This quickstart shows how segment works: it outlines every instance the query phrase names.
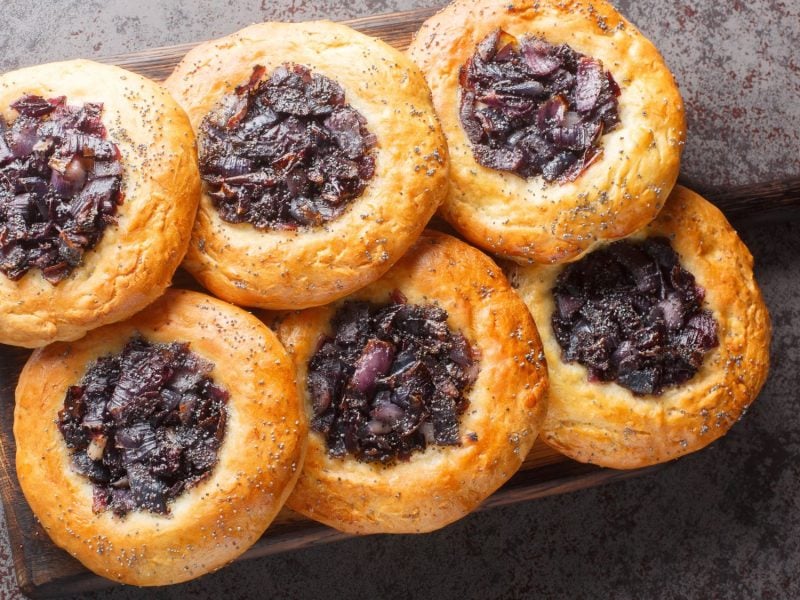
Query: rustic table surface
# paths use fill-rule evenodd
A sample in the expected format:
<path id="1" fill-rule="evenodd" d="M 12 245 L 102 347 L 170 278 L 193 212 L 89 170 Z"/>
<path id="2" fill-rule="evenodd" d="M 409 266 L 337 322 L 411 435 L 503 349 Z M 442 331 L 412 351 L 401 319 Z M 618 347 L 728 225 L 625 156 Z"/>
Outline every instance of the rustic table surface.
<path id="1" fill-rule="evenodd" d="M 478 513 L 442 531 L 420 537 L 404 536 L 357 539 L 238 564 L 189 584 L 153 591 L 119 587 L 86 597 L 124 599 L 205 597 L 352 598 L 436 597 L 447 598 L 613 597 L 617 598 L 800 597 L 800 428 L 796 399 L 800 378 L 800 222 L 742 225 L 742 235 L 756 257 L 758 277 L 771 310 L 774 326 L 772 374 L 758 402 L 726 438 L 657 472 L 609 486 Z M 800 7 L 798 0 L 730 0 L 617 0 L 617 6 L 657 44 L 678 77 L 689 111 L 689 141 L 684 155 L 683 180 L 706 190 L 800 176 Z M 63 0 L 5 0 L 0 7 L 0 71 L 71 57 L 98 57 L 219 36 L 258 20 L 342 19 L 443 4 L 441 0 Z M 0 598 L 19 598 L 5 528 L 0 525 Z"/>

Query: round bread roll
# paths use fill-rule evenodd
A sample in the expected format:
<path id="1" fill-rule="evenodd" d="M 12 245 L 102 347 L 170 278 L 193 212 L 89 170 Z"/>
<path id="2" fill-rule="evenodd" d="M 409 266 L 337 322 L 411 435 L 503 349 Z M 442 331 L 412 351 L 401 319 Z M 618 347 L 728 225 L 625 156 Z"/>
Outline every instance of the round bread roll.
<path id="1" fill-rule="evenodd" d="M 676 181 L 685 133 L 685 111 L 676 83 L 656 48 L 606 1 L 457 0 L 424 23 L 408 52 L 425 74 L 451 153 L 451 193 L 440 212 L 472 244 L 520 262 L 560 263 L 573 259 L 604 241 L 628 236 L 655 218 Z M 465 87 L 482 67 L 484 80 L 501 77 L 490 93 L 478 92 L 476 106 L 482 114 L 468 130 L 462 115 L 470 98 Z M 480 151 L 493 155 L 479 160 L 471 137 L 493 137 Z M 591 120 L 614 104 L 616 116 L 608 116 L 600 129 Z M 495 73 L 511 59 L 513 84 Z M 577 62 L 577 72 L 570 74 L 565 71 L 568 61 Z M 500 170 L 485 165 L 498 163 L 518 169 Z M 536 174 L 524 170 L 540 164 Z M 574 50 L 579 57 L 563 58 Z M 486 39 L 497 34 L 496 45 Z M 607 100 L 608 106 L 591 104 Z M 605 83 L 603 70 L 611 76 Z"/>
<path id="2" fill-rule="evenodd" d="M 97 574 L 127 584 L 150 586 L 181 582 L 218 569 L 241 554 L 260 537 L 280 509 L 300 473 L 307 433 L 290 359 L 273 333 L 248 312 L 197 292 L 170 290 L 151 306 L 128 321 L 96 329 L 77 342 L 55 344 L 35 351 L 23 370 L 17 387 L 14 423 L 17 473 L 26 499 L 52 540 Z M 132 344 L 141 352 L 143 345 L 160 344 L 170 352 L 189 349 L 189 363 L 167 363 L 166 370 L 150 368 L 146 362 L 111 379 L 113 390 L 99 386 L 91 374 L 104 369 Z M 170 459 L 178 439 L 193 443 L 180 459 L 181 470 L 192 464 L 191 479 L 181 489 L 165 491 Z M 111 472 L 126 467 L 126 476 L 103 487 L 83 473 L 102 478 L 106 467 Z M 100 428 L 92 406 L 97 393 L 110 395 Z M 215 452 L 216 462 L 206 459 L 198 476 L 198 453 L 207 442 Z M 161 414 L 177 391 L 180 402 L 171 415 Z M 155 398 L 155 412 L 149 412 L 140 405 L 141 397 Z M 133 391 L 155 380 L 163 384 L 138 395 Z M 186 365 L 200 365 L 202 380 L 185 371 Z M 216 403 L 206 404 L 200 392 L 209 390 Z M 206 421 L 211 404 L 218 410 L 211 424 Z M 123 467 L 112 452 L 123 453 Z M 205 407 L 194 413 L 196 402 Z M 204 437 L 197 429 L 211 432 Z"/>
<path id="3" fill-rule="evenodd" d="M 371 285 L 329 306 L 279 316 L 276 331 L 295 361 L 301 393 L 312 422 L 307 456 L 299 482 L 286 504 L 294 510 L 337 529 L 352 533 L 420 533 L 440 528 L 469 513 L 517 471 L 535 441 L 544 410 L 543 397 L 547 384 L 547 373 L 535 324 L 497 266 L 481 252 L 445 234 L 428 231 L 386 275 Z M 345 390 L 344 397 L 331 397 L 319 375 L 344 363 L 330 360 L 330 349 L 368 322 L 381 328 L 383 334 L 363 333 L 370 341 L 348 346 L 358 356 L 355 371 L 345 369 L 347 381 L 334 386 Z M 440 430 L 436 413 L 442 411 L 441 392 L 450 386 L 444 373 L 465 375 L 457 365 L 465 365 L 468 383 L 459 390 L 460 415 Z M 354 413 L 340 416 L 364 400 L 362 428 L 385 435 L 373 437 L 346 428 Z M 436 389 L 417 387 L 420 364 L 426 364 L 424 376 L 435 380 Z M 319 411 L 320 407 L 329 405 L 341 413 L 327 433 L 322 432 L 331 410 Z M 417 422 L 410 415 L 419 408 L 420 395 L 432 414 Z M 442 345 L 435 361 L 430 353 L 420 357 L 415 348 Z M 404 444 L 410 440 L 413 447 L 404 446 L 398 456 L 382 444 Z M 335 430 L 344 426 L 345 436 L 360 437 L 354 452 L 352 440 L 343 440 Z M 408 430 L 423 432 L 427 442 L 403 437 Z M 359 319 L 357 312 L 368 309 L 373 316 Z M 442 364 L 441 353 L 457 361 Z M 395 359 L 375 365 L 386 358 L 387 350 Z"/>
<path id="4" fill-rule="evenodd" d="M 752 256 L 719 210 L 694 192 L 678 185 L 657 219 L 630 239 L 637 240 L 667 239 L 679 257 L 682 267 L 692 274 L 705 295 L 701 308 L 716 321 L 716 343 L 704 356 L 698 370 L 684 382 L 662 387 L 661 394 L 634 392 L 615 381 L 590 381 L 590 371 L 578 362 L 566 362 L 554 328 L 554 317 L 561 311 L 555 306 L 553 290 L 567 266 L 510 265 L 510 280 L 531 311 L 541 333 L 550 376 L 548 411 L 542 431 L 543 441 L 575 460 L 621 469 L 635 468 L 666 461 L 703 448 L 727 432 L 758 394 L 768 375 L 770 324 L 768 312 L 754 278 Z M 701 335 L 689 325 L 688 335 Z"/>
<path id="5" fill-rule="evenodd" d="M 384 43 L 339 24 L 326 22 L 268 23 L 254 25 L 222 39 L 202 44 L 190 51 L 164 84 L 185 108 L 197 134 L 205 189 L 185 266 L 199 282 L 221 298 L 243 305 L 265 308 L 301 308 L 329 303 L 377 279 L 395 263 L 416 239 L 447 194 L 447 150 L 423 76 L 410 60 Z M 353 150 L 359 162 L 360 188 L 350 179 L 346 186 L 355 186 L 344 202 L 337 196 L 328 202 L 331 185 L 331 166 L 316 164 L 323 143 L 329 152 Z M 331 108 L 316 104 L 320 96 L 335 95 L 335 110 L 360 123 L 360 133 L 339 137 L 341 123 L 327 120 Z M 207 158 L 210 171 L 203 171 L 204 147 L 211 156 L 226 134 L 243 137 L 234 159 L 224 154 Z M 303 126 L 316 141 L 298 150 L 285 140 L 303 136 Z M 279 89 L 286 77 L 305 80 L 299 89 Z M 227 207 L 224 220 L 219 205 Z"/>
<path id="6" fill-rule="evenodd" d="M 185 113 L 159 84 L 117 67 L 80 60 L 29 67 L 0 75 L 0 171 L 5 174 L 21 172 L 23 179 L 0 187 L 0 288 L 0 343 L 31 347 L 80 338 L 90 329 L 133 316 L 163 293 L 186 252 L 200 194 L 194 135 Z M 57 125 L 41 121 L 52 133 L 37 136 L 34 114 L 44 114 L 43 119 L 52 121 L 66 107 L 83 108 L 78 124 L 70 123 L 67 133 Z M 38 168 L 51 182 L 24 179 L 34 167 L 20 167 L 36 160 L 46 160 L 50 163 Z M 72 167 L 78 168 L 78 184 L 63 190 Z M 99 239 L 78 251 L 75 245 L 88 241 L 95 227 L 100 227 Z M 17 242 L 13 236 L 25 229 L 29 239 Z M 51 195 L 60 190 L 64 192 L 56 203 Z M 34 258 L 27 265 L 23 250 Z M 23 118 L 13 105 L 28 113 Z M 37 201 L 23 201 L 33 194 Z M 34 128 L 26 132 L 25 122 Z"/>

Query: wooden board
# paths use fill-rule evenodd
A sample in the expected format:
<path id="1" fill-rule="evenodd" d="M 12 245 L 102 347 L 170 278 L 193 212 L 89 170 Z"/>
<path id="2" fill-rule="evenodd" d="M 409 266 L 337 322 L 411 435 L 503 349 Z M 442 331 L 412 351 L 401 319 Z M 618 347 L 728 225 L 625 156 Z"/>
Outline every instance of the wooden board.
<path id="1" fill-rule="evenodd" d="M 0 345 L 0 499 L 3 503 L 17 580 L 23 592 L 34 598 L 52 597 L 100 589 L 115 584 L 89 572 L 77 561 L 53 545 L 33 516 L 20 490 L 14 469 L 15 449 L 12 428 L 15 385 L 20 371 L 30 351 Z M 642 474 L 652 468 L 625 472 L 598 468 L 569 460 L 537 442 L 519 472 L 500 490 L 485 502 L 482 509 L 525 501 L 593 486 Z M 742 224 L 768 220 L 783 220 L 800 216 L 800 179 L 728 190 L 715 198 L 734 223 Z M 343 539 L 348 536 L 284 510 L 262 538 L 238 560 L 245 560 Z M 426 9 L 358 19 L 346 23 L 368 34 L 376 36 L 401 49 L 406 48 L 422 21 L 435 11 Z M 163 80 L 193 43 L 173 46 L 106 58 L 105 62 L 116 64 L 154 79 Z"/>

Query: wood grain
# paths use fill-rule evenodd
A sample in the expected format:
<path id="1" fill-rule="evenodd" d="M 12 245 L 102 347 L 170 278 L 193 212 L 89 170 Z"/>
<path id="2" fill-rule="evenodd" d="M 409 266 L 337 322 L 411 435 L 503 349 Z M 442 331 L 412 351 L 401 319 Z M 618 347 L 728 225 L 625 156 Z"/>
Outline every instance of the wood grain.
<path id="1" fill-rule="evenodd" d="M 34 598 L 46 598 L 106 588 L 114 584 L 89 572 L 77 561 L 53 545 L 33 516 L 21 493 L 14 469 L 15 446 L 12 429 L 15 385 L 21 368 L 31 352 L 0 345 L 0 498 L 3 502 L 17 580 L 23 592 Z M 537 443 L 525 461 L 521 470 L 500 490 L 485 502 L 482 509 L 516 503 L 567 492 L 639 475 L 654 468 L 623 472 L 603 469 L 570 461 L 541 443 Z M 800 217 L 800 179 L 707 193 L 740 227 L 757 222 Z M 263 537 L 238 560 L 246 560 L 343 539 L 345 535 L 284 510 Z M 435 11 L 427 9 L 357 19 L 346 23 L 363 32 L 381 38 L 398 48 L 405 49 L 421 23 Z M 193 44 L 184 44 L 109 57 L 103 60 L 162 81 Z M 189 281 L 184 274 L 179 282 L 184 285 Z"/>
<path id="2" fill-rule="evenodd" d="M 436 12 L 436 9 L 418 9 L 416 10 L 379 15 L 344 21 L 347 25 L 368 35 L 379 38 L 398 49 L 405 50 L 409 45 L 414 35 L 423 21 Z M 197 43 L 185 43 L 178 45 L 163 47 L 132 53 L 109 56 L 98 60 L 122 67 L 158 81 L 164 81 L 179 61 Z"/>
<path id="3" fill-rule="evenodd" d="M 719 207 L 726 215 L 733 225 L 738 228 L 769 223 L 783 222 L 800 218 L 800 177 L 786 180 L 753 184 L 725 190 L 716 190 L 704 191 L 701 186 L 694 187 Z"/>

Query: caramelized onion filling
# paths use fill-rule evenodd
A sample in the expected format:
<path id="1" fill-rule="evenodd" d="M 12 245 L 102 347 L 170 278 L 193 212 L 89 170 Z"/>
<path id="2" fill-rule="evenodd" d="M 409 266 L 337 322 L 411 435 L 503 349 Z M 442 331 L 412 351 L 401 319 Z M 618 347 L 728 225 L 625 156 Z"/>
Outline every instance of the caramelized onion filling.
<path id="1" fill-rule="evenodd" d="M 101 103 L 87 103 L 80 107 L 68 105 L 64 96 L 48 99 L 33 95 L 24 95 L 10 106 L 19 114 L 10 125 L 0 114 L 0 271 L 11 280 L 20 280 L 30 269 L 40 269 L 44 278 L 54 285 L 66 278 L 82 261 L 84 254 L 98 244 L 107 226 L 114 223 L 118 205 L 122 203 L 121 182 L 123 170 L 118 147 L 106 138 L 107 133 L 101 119 L 103 107 Z"/>
<path id="2" fill-rule="evenodd" d="M 460 445 L 459 418 L 468 406 L 467 393 L 478 375 L 478 360 L 465 336 L 448 328 L 446 311 L 434 305 L 408 304 L 399 292 L 395 292 L 391 303 L 381 306 L 365 302 L 346 302 L 333 317 L 333 336 L 324 338 L 309 363 L 307 382 L 313 406 L 312 428 L 324 435 L 331 456 L 342 457 L 349 453 L 362 461 L 388 463 L 409 458 L 414 451 L 424 450 L 428 444 L 445 445 Z"/>
<path id="3" fill-rule="evenodd" d="M 668 388 L 689 381 L 700 368 L 707 353 L 718 344 L 717 323 L 710 311 L 702 308 L 705 290 L 696 284 L 694 276 L 682 267 L 678 256 L 666 238 L 649 238 L 642 242 L 620 241 L 598 250 L 567 266 L 559 276 L 553 291 L 555 309 L 552 319 L 554 333 L 566 362 L 576 362 L 587 367 L 591 381 L 613 381 L 639 395 L 660 395 Z"/>
<path id="4" fill-rule="evenodd" d="M 376 137 L 367 128 L 366 118 L 345 102 L 345 91 L 335 82 L 300 65 L 288 64 L 275 69 L 265 80 L 265 67 L 256 66 L 249 82 L 236 88 L 235 93 L 226 96 L 219 107 L 205 118 L 200 127 L 200 170 L 213 202 L 223 220 L 233 223 L 249 223 L 261 230 L 284 229 L 321 225 L 336 218 L 363 192 L 374 174 Z"/>
<path id="5" fill-rule="evenodd" d="M 71 455 L 72 468 L 92 482 L 94 490 L 93 511 L 111 510 L 119 516 L 141 509 L 161 514 L 169 513 L 168 504 L 183 492 L 207 478 L 216 464 L 226 425 L 228 393 L 209 378 L 213 365 L 190 351 L 187 343 L 155 344 L 137 336 L 128 342 L 121 353 L 102 357 L 92 364 L 78 385 L 69 388 L 59 415 L 58 425 Z"/>
<path id="6" fill-rule="evenodd" d="M 492 169 L 512 172 L 526 179 L 540 175 L 547 181 L 574 181 L 601 153 L 600 138 L 619 124 L 618 103 L 619 87 L 599 60 L 580 54 L 567 45 L 554 46 L 540 38 L 528 36 L 519 40 L 499 28 L 482 40 L 471 58 L 460 70 L 460 118 L 478 163 Z"/>

